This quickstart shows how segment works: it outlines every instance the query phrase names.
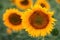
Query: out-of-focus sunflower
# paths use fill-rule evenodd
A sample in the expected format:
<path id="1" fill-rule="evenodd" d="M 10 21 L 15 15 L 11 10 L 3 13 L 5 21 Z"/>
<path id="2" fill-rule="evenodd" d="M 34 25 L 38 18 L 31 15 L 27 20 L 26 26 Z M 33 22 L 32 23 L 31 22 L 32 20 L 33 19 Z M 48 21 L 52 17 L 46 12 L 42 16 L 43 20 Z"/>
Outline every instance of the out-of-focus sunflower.
<path id="1" fill-rule="evenodd" d="M 7 29 L 7 33 L 10 34 L 12 33 L 12 30 L 11 29 Z"/>
<path id="2" fill-rule="evenodd" d="M 23 9 L 27 9 L 31 7 L 32 5 L 32 0 L 12 0 L 13 3 L 19 8 Z"/>
<path id="3" fill-rule="evenodd" d="M 12 30 L 15 31 L 19 31 L 23 29 L 22 23 L 23 17 L 23 13 L 18 11 L 18 10 L 14 8 L 12 9 L 8 9 L 4 12 L 3 16 L 3 20 L 4 24 L 7 28 Z M 8 30 L 7 30 L 8 33 L 12 31 Z"/>
<path id="4" fill-rule="evenodd" d="M 35 4 L 35 5 L 39 5 L 43 8 L 45 8 L 50 9 L 50 5 L 47 0 L 38 0 L 40 1 L 37 0 Z"/>
<path id="5" fill-rule="evenodd" d="M 44 8 L 42 8 L 36 5 L 36 6 L 33 7 L 32 10 L 29 10 L 25 12 L 25 16 L 23 22 L 24 22 L 23 26 L 24 24 L 25 30 L 29 33 L 27 34 L 31 34 L 29 35 L 35 37 L 43 36 L 43 37 L 47 35 L 47 34 L 51 34 L 50 33 L 54 27 L 53 28 L 54 24 L 54 21 L 57 21 L 53 18 L 52 17 L 54 13 L 55 12 L 51 12 Z"/>
<path id="6" fill-rule="evenodd" d="M 56 0 L 56 3 L 60 4 L 60 0 Z"/>

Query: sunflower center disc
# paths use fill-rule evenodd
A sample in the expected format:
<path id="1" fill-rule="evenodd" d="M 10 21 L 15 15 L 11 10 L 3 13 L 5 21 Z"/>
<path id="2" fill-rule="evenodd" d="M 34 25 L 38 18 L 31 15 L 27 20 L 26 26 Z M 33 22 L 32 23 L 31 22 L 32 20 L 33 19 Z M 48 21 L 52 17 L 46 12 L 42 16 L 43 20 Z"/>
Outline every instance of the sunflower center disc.
<path id="1" fill-rule="evenodd" d="M 49 21 L 48 15 L 47 15 L 40 11 L 36 11 L 30 16 L 29 20 L 30 24 L 31 25 L 36 29 L 42 29 L 46 27 L 48 25 Z"/>
<path id="2" fill-rule="evenodd" d="M 42 7 L 46 7 L 45 6 L 42 2 L 41 5 Z"/>
<path id="3" fill-rule="evenodd" d="M 24 5 L 28 5 L 29 3 L 29 1 L 28 0 L 25 0 L 21 1 L 21 4 Z"/>
<path id="4" fill-rule="evenodd" d="M 9 18 L 9 22 L 14 25 L 18 25 L 21 24 L 22 18 L 21 20 L 21 16 L 16 14 L 17 13 L 14 13 L 10 15 Z"/>

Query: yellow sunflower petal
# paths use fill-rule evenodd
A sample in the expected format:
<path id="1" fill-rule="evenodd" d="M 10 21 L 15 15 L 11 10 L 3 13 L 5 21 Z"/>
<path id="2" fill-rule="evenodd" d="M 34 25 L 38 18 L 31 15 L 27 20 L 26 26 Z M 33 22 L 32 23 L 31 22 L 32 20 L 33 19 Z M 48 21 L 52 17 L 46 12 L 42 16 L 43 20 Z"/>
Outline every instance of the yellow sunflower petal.
<path id="1" fill-rule="evenodd" d="M 60 4 L 60 0 L 55 0 L 56 2 L 56 3 Z"/>
<path id="2" fill-rule="evenodd" d="M 54 14 L 54 12 L 51 12 L 46 9 L 46 8 L 42 8 L 41 6 L 38 6 L 38 5 L 35 6 L 34 7 L 32 7 L 32 10 L 29 10 L 25 12 L 24 16 L 25 15 L 23 22 L 24 22 L 23 25 L 24 25 L 26 31 L 27 31 L 29 35 L 35 37 L 43 36 L 43 37 L 47 35 L 49 35 L 52 30 L 54 27 L 53 27 L 54 25 L 52 23 L 54 23 L 55 20 L 56 19 L 52 18 L 53 14 Z M 37 25 L 37 23 L 34 22 L 36 19 L 33 18 L 36 18 L 38 14 L 39 15 L 40 14 L 40 16 L 37 17 L 40 17 L 40 18 L 38 18 L 39 19 L 43 18 L 45 20 L 41 21 L 41 20 L 36 21 L 39 22 L 39 23 L 42 22 L 42 24 L 39 24 L 39 26 Z M 43 25 L 45 25 L 44 27 Z M 43 10 L 45 10 L 43 11 Z M 35 16 L 36 15 L 36 17 Z M 41 15 L 43 15 L 41 16 Z M 31 20 L 33 20 L 31 21 Z M 37 13 L 36 12 L 37 12 Z M 50 15 L 49 15 L 50 14 Z M 40 22 L 39 21 L 40 21 Z M 44 21 L 44 22 L 43 22 Z"/>
<path id="3" fill-rule="evenodd" d="M 32 4 L 33 4 L 32 0 L 13 0 L 13 2 L 18 8 L 25 9 L 31 8 Z"/>
<path id="4" fill-rule="evenodd" d="M 14 8 L 12 9 L 8 9 L 4 12 L 3 16 L 3 20 L 4 24 L 7 28 L 12 29 L 14 31 L 19 31 L 23 29 L 22 23 L 23 19 L 23 13 L 19 11 L 17 11 L 19 10 Z"/>

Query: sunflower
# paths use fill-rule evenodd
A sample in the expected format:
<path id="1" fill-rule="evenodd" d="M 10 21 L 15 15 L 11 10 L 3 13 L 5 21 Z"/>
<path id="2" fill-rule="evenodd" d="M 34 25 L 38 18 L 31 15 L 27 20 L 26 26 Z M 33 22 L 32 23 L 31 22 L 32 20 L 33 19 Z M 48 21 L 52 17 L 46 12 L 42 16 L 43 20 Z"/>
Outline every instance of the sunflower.
<path id="1" fill-rule="evenodd" d="M 12 30 L 11 29 L 7 29 L 7 33 L 10 34 L 12 33 Z"/>
<path id="2" fill-rule="evenodd" d="M 56 3 L 60 4 L 60 0 L 56 0 Z"/>
<path id="3" fill-rule="evenodd" d="M 53 28 L 54 24 L 54 21 L 57 21 L 53 18 L 52 17 L 54 13 L 55 12 L 51 12 L 44 8 L 42 8 L 36 5 L 36 6 L 33 7 L 31 11 L 29 8 L 29 10 L 25 12 L 25 16 L 23 22 L 24 22 L 23 26 L 24 24 L 25 29 L 28 33 L 30 36 L 36 37 L 43 36 L 43 37 L 47 35 L 48 33 L 49 35 L 51 30 L 52 32 L 52 30 L 54 27 Z M 43 10 L 44 10 L 44 11 L 43 12 Z"/>
<path id="4" fill-rule="evenodd" d="M 7 28 L 12 30 L 15 31 L 19 31 L 23 29 L 22 24 L 23 17 L 23 13 L 18 11 L 18 10 L 14 8 L 12 9 L 7 9 L 3 15 L 3 20 L 4 24 Z M 8 30 L 7 30 L 8 33 L 12 31 Z"/>
<path id="5" fill-rule="evenodd" d="M 50 9 L 50 5 L 47 0 L 42 0 L 44 1 L 40 0 L 39 1 L 37 0 L 37 3 L 36 1 L 35 5 L 39 5 L 43 8 L 45 8 Z"/>
<path id="6" fill-rule="evenodd" d="M 23 9 L 27 9 L 31 7 L 32 5 L 32 0 L 12 0 L 15 5 L 19 8 Z"/>

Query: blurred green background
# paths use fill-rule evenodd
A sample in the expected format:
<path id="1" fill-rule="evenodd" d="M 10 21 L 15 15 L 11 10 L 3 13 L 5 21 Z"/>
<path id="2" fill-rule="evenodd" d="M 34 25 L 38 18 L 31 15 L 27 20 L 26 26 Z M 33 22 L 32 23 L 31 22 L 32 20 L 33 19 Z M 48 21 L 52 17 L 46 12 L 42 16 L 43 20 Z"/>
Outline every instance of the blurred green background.
<path id="1" fill-rule="evenodd" d="M 2 20 L 2 16 L 6 9 L 11 8 L 15 8 L 13 7 L 17 8 L 15 6 L 11 4 L 10 0 L 0 0 L 0 40 L 43 40 L 43 38 L 42 37 L 34 38 L 29 36 L 26 31 L 23 30 L 17 33 L 18 32 L 14 32 L 10 35 L 7 34 L 6 31 L 7 28 L 5 27 Z M 53 17 L 58 20 L 57 21 L 56 23 L 55 21 L 56 25 L 54 26 L 55 28 L 51 33 L 51 34 L 46 36 L 44 39 L 45 40 L 60 40 L 60 4 L 56 3 L 56 1 L 54 0 L 48 0 L 49 3 L 51 7 L 50 11 L 51 9 L 51 11 L 54 10 L 55 12 L 55 13 Z M 32 1 L 35 2 L 35 0 Z"/>

